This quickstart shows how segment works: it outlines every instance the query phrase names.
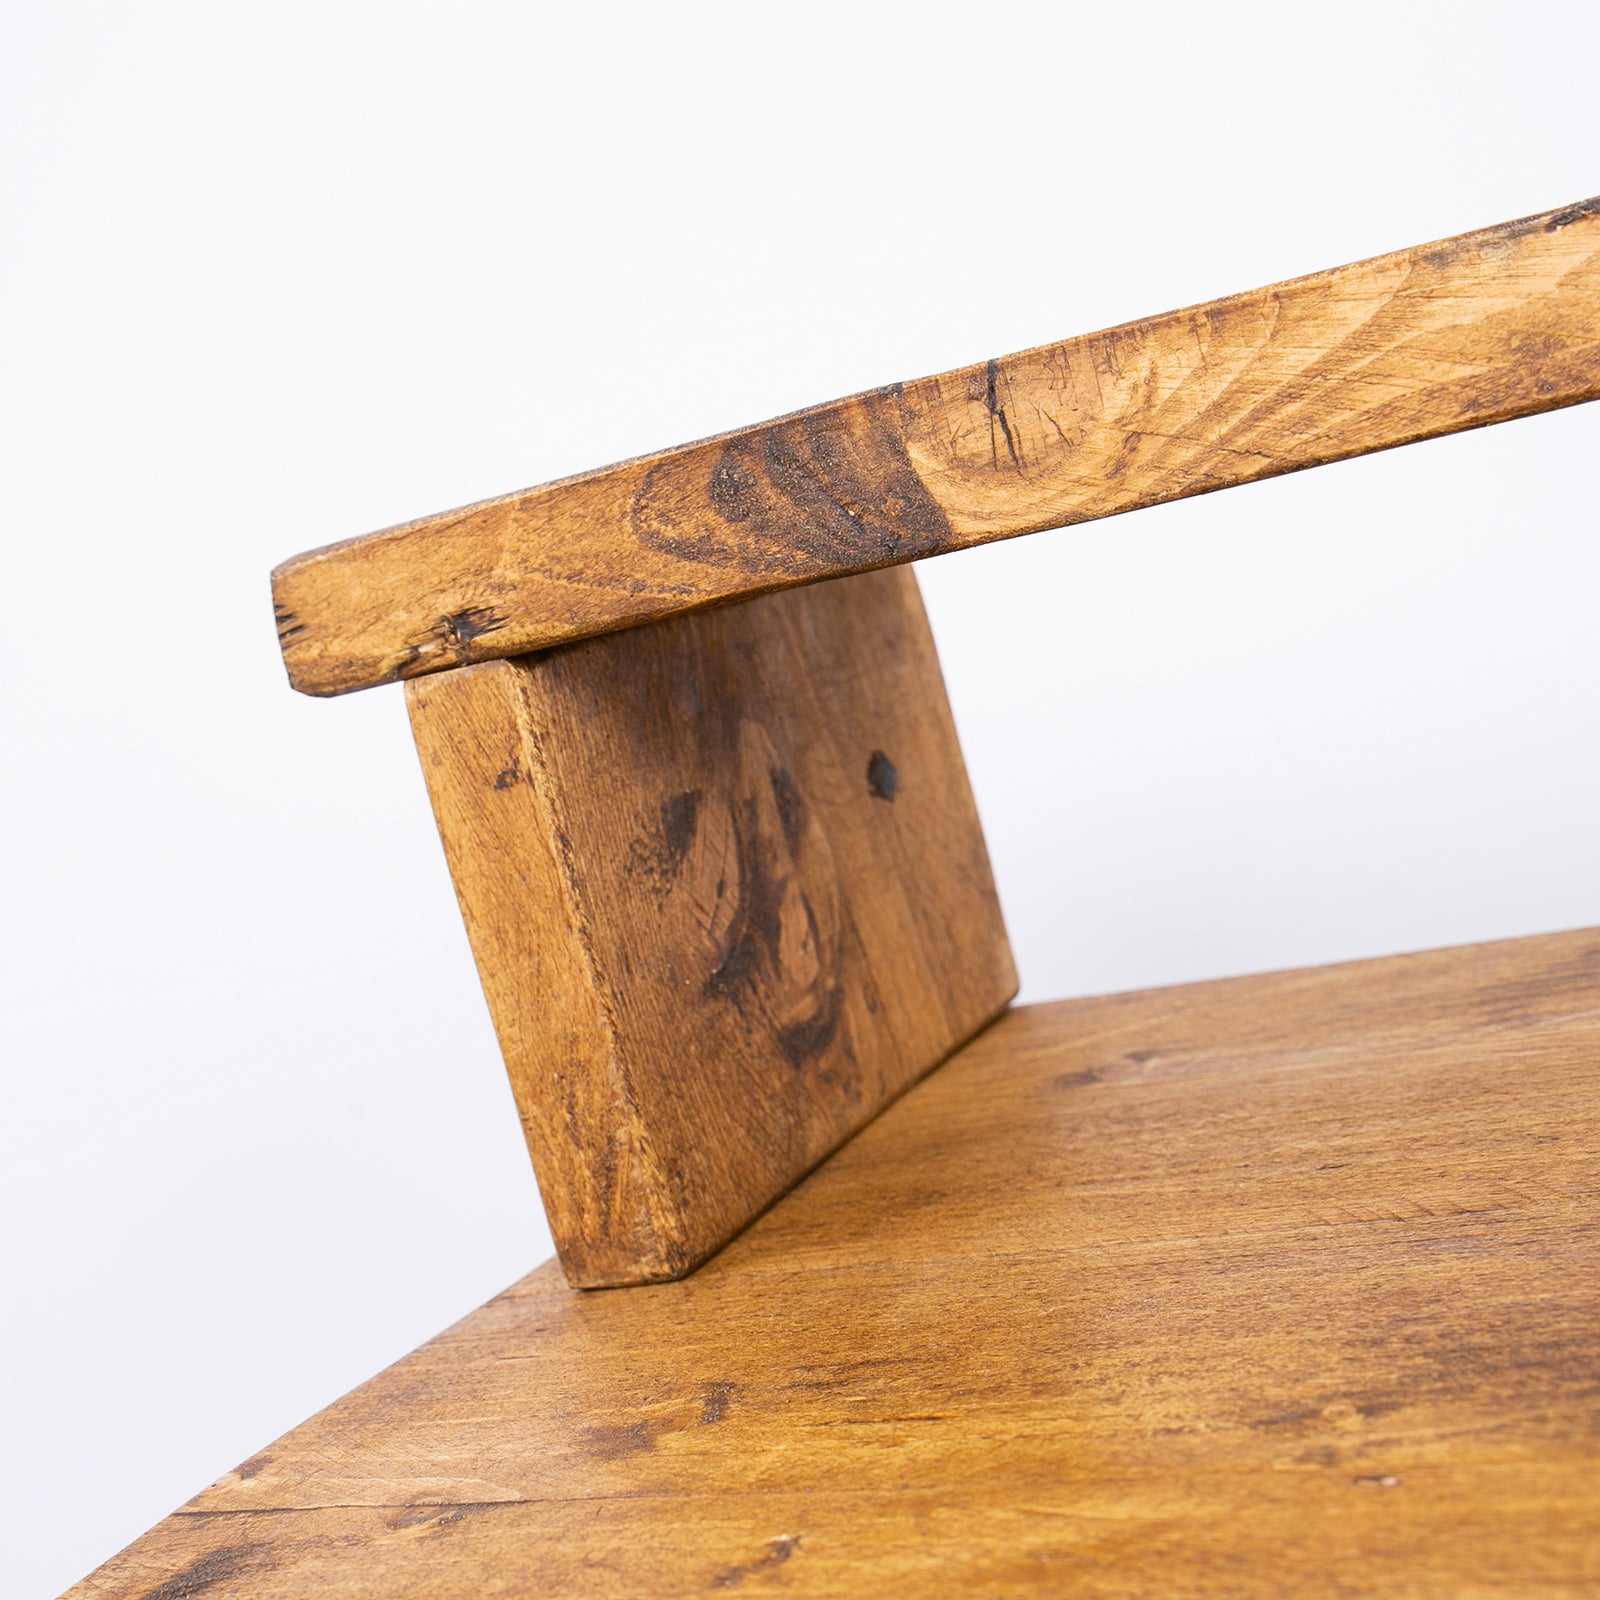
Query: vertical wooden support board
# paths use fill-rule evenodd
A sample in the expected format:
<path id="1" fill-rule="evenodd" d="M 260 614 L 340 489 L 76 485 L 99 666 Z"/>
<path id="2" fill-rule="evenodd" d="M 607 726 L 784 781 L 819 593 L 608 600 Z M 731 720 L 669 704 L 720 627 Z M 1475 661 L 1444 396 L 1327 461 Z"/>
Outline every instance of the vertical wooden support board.
<path id="1" fill-rule="evenodd" d="M 981 833 L 914 576 L 899 568 L 784 592 L 527 657 L 479 664 L 406 685 L 421 762 L 565 1273 L 579 1287 L 680 1277 L 728 1239 L 888 1101 L 1004 1009 L 1017 985 Z"/>

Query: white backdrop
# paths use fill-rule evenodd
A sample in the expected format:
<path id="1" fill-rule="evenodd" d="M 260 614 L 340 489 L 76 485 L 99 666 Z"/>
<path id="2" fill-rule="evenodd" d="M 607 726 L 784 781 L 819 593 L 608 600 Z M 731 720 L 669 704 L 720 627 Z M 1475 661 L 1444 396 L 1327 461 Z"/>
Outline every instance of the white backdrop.
<path id="1" fill-rule="evenodd" d="M 49 1596 L 240 1459 L 537 1263 L 549 1243 L 394 690 L 317 703 L 288 692 L 276 655 L 265 573 L 295 550 L 830 398 L 1575 200 L 1600 188 L 1592 77 L 1600 10 L 1586 3 L 744 5 L 6 4 L 0 26 L 0 403 L 5 891 L 3 1168 L 6 1593 Z M 922 572 L 1029 999 L 1161 983 L 1600 922 L 1595 406 L 928 564 Z"/>

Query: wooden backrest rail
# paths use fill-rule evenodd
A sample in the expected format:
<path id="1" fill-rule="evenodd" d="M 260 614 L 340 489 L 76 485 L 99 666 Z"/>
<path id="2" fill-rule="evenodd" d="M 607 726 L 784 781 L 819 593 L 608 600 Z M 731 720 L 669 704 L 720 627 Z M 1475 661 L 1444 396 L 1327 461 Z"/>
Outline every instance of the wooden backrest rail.
<path id="1" fill-rule="evenodd" d="M 1593 201 L 853 398 L 553 484 L 498 498 L 292 558 L 273 574 L 274 597 L 291 683 L 308 694 L 331 695 L 483 660 L 502 658 L 747 596 L 1087 520 L 1595 398 L 1600 392 L 1600 200 Z"/>
<path id="2" fill-rule="evenodd" d="M 856 398 L 295 557 L 273 574 L 281 641 L 295 688 L 331 695 L 403 678 L 423 769 L 565 1273 L 578 1286 L 678 1277 L 705 1258 L 899 1092 L 1003 1011 L 1017 985 L 983 842 L 914 576 L 884 569 L 945 551 L 1093 518 L 1600 397 L 1600 200 Z"/>

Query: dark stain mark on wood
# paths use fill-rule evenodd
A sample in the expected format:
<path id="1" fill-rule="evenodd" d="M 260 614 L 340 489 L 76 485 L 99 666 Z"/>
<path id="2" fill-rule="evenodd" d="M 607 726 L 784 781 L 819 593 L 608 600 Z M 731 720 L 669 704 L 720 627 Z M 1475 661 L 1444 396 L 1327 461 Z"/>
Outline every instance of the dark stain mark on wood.
<path id="1" fill-rule="evenodd" d="M 386 662 L 383 674 L 384 681 L 410 678 L 450 667 L 465 665 L 477 658 L 494 654 L 493 649 L 478 651 L 473 648 L 476 641 L 510 626 L 509 620 L 496 608 L 479 606 L 437 616 L 421 635 L 405 641 Z"/>
<path id="2" fill-rule="evenodd" d="M 708 1385 L 705 1392 L 700 1425 L 713 1425 L 722 1421 L 726 1414 L 734 1386 L 727 1382 L 716 1382 Z"/>
<path id="3" fill-rule="evenodd" d="M 875 750 L 870 753 L 866 774 L 869 793 L 875 798 L 893 803 L 898 788 L 898 776 L 895 766 L 888 756 L 881 750 Z"/>
<path id="4" fill-rule="evenodd" d="M 1551 216 L 1546 223 L 1543 232 L 1552 233 L 1590 217 L 1600 215 L 1600 195 L 1578 203 Z"/>
<path id="5" fill-rule="evenodd" d="M 999 370 L 999 361 L 991 358 L 986 364 L 985 404 L 990 420 L 991 452 L 995 465 L 998 465 L 998 451 L 995 440 L 995 427 L 997 423 L 1005 442 L 1007 452 L 1013 465 L 1020 468 L 1020 462 L 1013 433 L 1004 410 L 997 399 L 997 385 Z"/>
<path id="6" fill-rule="evenodd" d="M 218 1584 L 228 1582 L 259 1568 L 258 1557 L 269 1548 L 265 1544 L 251 1543 L 220 1548 L 202 1556 L 143 1596 L 141 1600 L 189 1600 Z"/>
<path id="7" fill-rule="evenodd" d="M 617 1460 L 652 1451 L 655 1446 L 655 1434 L 647 1422 L 641 1421 L 630 1425 L 614 1424 L 589 1426 L 584 1431 L 589 1450 L 594 1457 L 604 1460 Z"/>
<path id="8" fill-rule="evenodd" d="M 400 681 L 410 676 L 424 673 L 429 669 L 424 663 L 424 653 L 422 647 L 414 642 L 408 642 L 385 667 L 382 682 Z"/>
<path id="9" fill-rule="evenodd" d="M 1246 1425 L 1253 1430 L 1266 1430 L 1317 1421 L 1321 1413 L 1315 1409 L 1298 1409 L 1250 1421 Z"/>
<path id="10" fill-rule="evenodd" d="M 443 1529 L 473 1516 L 493 1509 L 502 1502 L 489 1501 L 451 1504 L 438 1507 L 439 1514 L 435 1521 L 436 1528 Z"/>
<path id="11" fill-rule="evenodd" d="M 478 638 L 503 628 L 507 621 L 491 607 L 474 607 L 442 617 L 440 621 L 441 634 L 446 643 L 463 650 Z"/>
<path id="12" fill-rule="evenodd" d="M 693 840 L 701 795 L 701 791 L 696 789 L 677 794 L 663 801 L 660 809 L 662 836 L 665 845 L 664 866 L 668 876 L 676 875 Z"/>
<path id="13" fill-rule="evenodd" d="M 261 1453 L 249 1459 L 241 1464 L 235 1469 L 237 1477 L 242 1481 L 247 1481 L 253 1478 L 273 1460 L 271 1453 Z"/>
<path id="14" fill-rule="evenodd" d="M 790 773 L 782 769 L 770 769 L 769 777 L 783 832 L 792 848 L 798 843 L 804 819 L 803 804 L 798 790 Z"/>
<path id="15" fill-rule="evenodd" d="M 660 802 L 656 827 L 630 842 L 624 870 L 628 875 L 650 880 L 658 895 L 664 896 L 672 887 L 695 840 L 703 792 L 694 788 L 671 795 Z"/>
<path id="16" fill-rule="evenodd" d="M 444 1528 L 460 1522 L 472 1515 L 492 1509 L 507 1502 L 489 1501 L 468 1503 L 418 1503 L 404 1508 L 384 1524 L 389 1530 L 396 1531 L 433 1524 L 435 1528 Z"/>
<path id="17" fill-rule="evenodd" d="M 747 719 L 727 732 L 737 749 L 724 759 L 734 777 L 734 797 L 717 808 L 725 827 L 707 826 L 711 837 L 731 831 L 732 849 L 712 858 L 720 865 L 714 895 L 699 886 L 712 919 L 704 925 L 712 938 L 717 961 L 702 985 L 703 996 L 733 1003 L 775 1041 L 787 1062 L 796 1069 L 824 1056 L 836 1037 L 843 1008 L 839 892 L 831 850 L 782 757 L 761 725 Z"/>
<path id="18" fill-rule="evenodd" d="M 781 952 L 783 887 L 762 852 L 757 805 L 747 801 L 735 823 L 738 870 L 737 903 L 727 930 L 724 956 L 705 982 L 702 992 L 709 998 L 735 999 L 739 990 L 756 986 L 763 953 L 775 963 Z"/>
<path id="19" fill-rule="evenodd" d="M 1068 1090 L 1100 1083 L 1101 1079 L 1100 1073 L 1094 1068 L 1085 1068 L 1080 1070 L 1058 1074 L 1052 1080 L 1053 1087 L 1059 1090 Z"/>
<path id="20" fill-rule="evenodd" d="M 497 791 L 505 791 L 515 786 L 521 777 L 519 763 L 514 760 L 512 764 L 498 772 L 493 782 L 493 788 Z"/>
<path id="21" fill-rule="evenodd" d="M 920 1423 L 937 1422 L 948 1422 L 954 1420 L 951 1413 L 928 1413 L 926 1414 L 898 1415 L 840 1419 L 837 1424 L 829 1423 L 823 1426 L 839 1425 L 844 1427 L 873 1426 L 891 1426 Z"/>
<path id="22" fill-rule="evenodd" d="M 798 1068 L 810 1060 L 821 1057 L 832 1044 L 837 1031 L 842 1005 L 842 993 L 837 984 L 831 984 L 821 994 L 819 1010 L 779 1030 L 778 1043 L 791 1065 Z"/>
<path id="23" fill-rule="evenodd" d="M 908 459 L 898 408 L 901 392 L 897 386 L 770 425 L 720 444 L 707 472 L 708 449 L 663 460 L 651 469 L 633 499 L 629 521 L 634 538 L 647 547 L 703 566 L 752 568 L 782 577 L 834 568 L 840 561 L 874 564 L 912 560 L 944 547 L 951 536 L 947 515 L 925 487 Z"/>
<path id="24" fill-rule="evenodd" d="M 439 1504 L 421 1504 L 406 1507 L 391 1518 L 386 1520 L 385 1526 L 393 1531 L 399 1531 L 423 1525 L 434 1520 L 441 1510 Z"/>
<path id="25" fill-rule="evenodd" d="M 712 1588 L 725 1588 L 737 1585 L 745 1578 L 776 1567 L 788 1561 L 801 1544 L 798 1536 L 780 1536 L 767 1541 L 767 1553 L 754 1561 L 741 1566 L 734 1566 L 714 1577 L 711 1584 Z"/>
<path id="26" fill-rule="evenodd" d="M 837 1031 L 842 999 L 838 981 L 838 940 L 833 926 L 823 926 L 794 861 L 786 855 L 768 855 L 756 803 L 747 800 L 735 825 L 739 878 L 737 904 L 726 934 L 725 955 L 703 984 L 704 996 L 752 1006 L 769 1017 L 784 1056 L 796 1068 L 826 1051 Z"/>

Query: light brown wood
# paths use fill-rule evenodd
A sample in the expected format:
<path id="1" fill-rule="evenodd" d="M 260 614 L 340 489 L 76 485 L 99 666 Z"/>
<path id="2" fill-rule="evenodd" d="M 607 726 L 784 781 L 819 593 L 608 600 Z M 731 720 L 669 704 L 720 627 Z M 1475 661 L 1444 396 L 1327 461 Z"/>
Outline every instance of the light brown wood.
<path id="1" fill-rule="evenodd" d="M 279 631 L 292 684 L 310 694 L 335 694 L 602 633 L 726 600 L 1092 519 L 1600 396 L 1600 199 L 919 381 L 896 385 L 738 432 L 422 520 L 290 559 L 273 574 Z"/>
<path id="2" fill-rule="evenodd" d="M 408 684 L 407 695 L 424 771 L 561 1259 L 574 1285 L 619 1284 L 677 1276 L 707 1256 L 890 1099 L 996 1016 L 1017 986 L 980 829 L 914 574 L 897 569 L 773 596 L 511 662 L 492 662 Z"/>
<path id="3" fill-rule="evenodd" d="M 662 1596 L 783 1589 L 810 1596 L 1593 1596 L 1600 1588 L 1600 931 L 1013 1011 L 896 1104 L 690 1280 L 589 1296 L 565 1290 L 551 1264 L 227 1476 L 72 1592 L 84 1600 L 275 1597 Z"/>

